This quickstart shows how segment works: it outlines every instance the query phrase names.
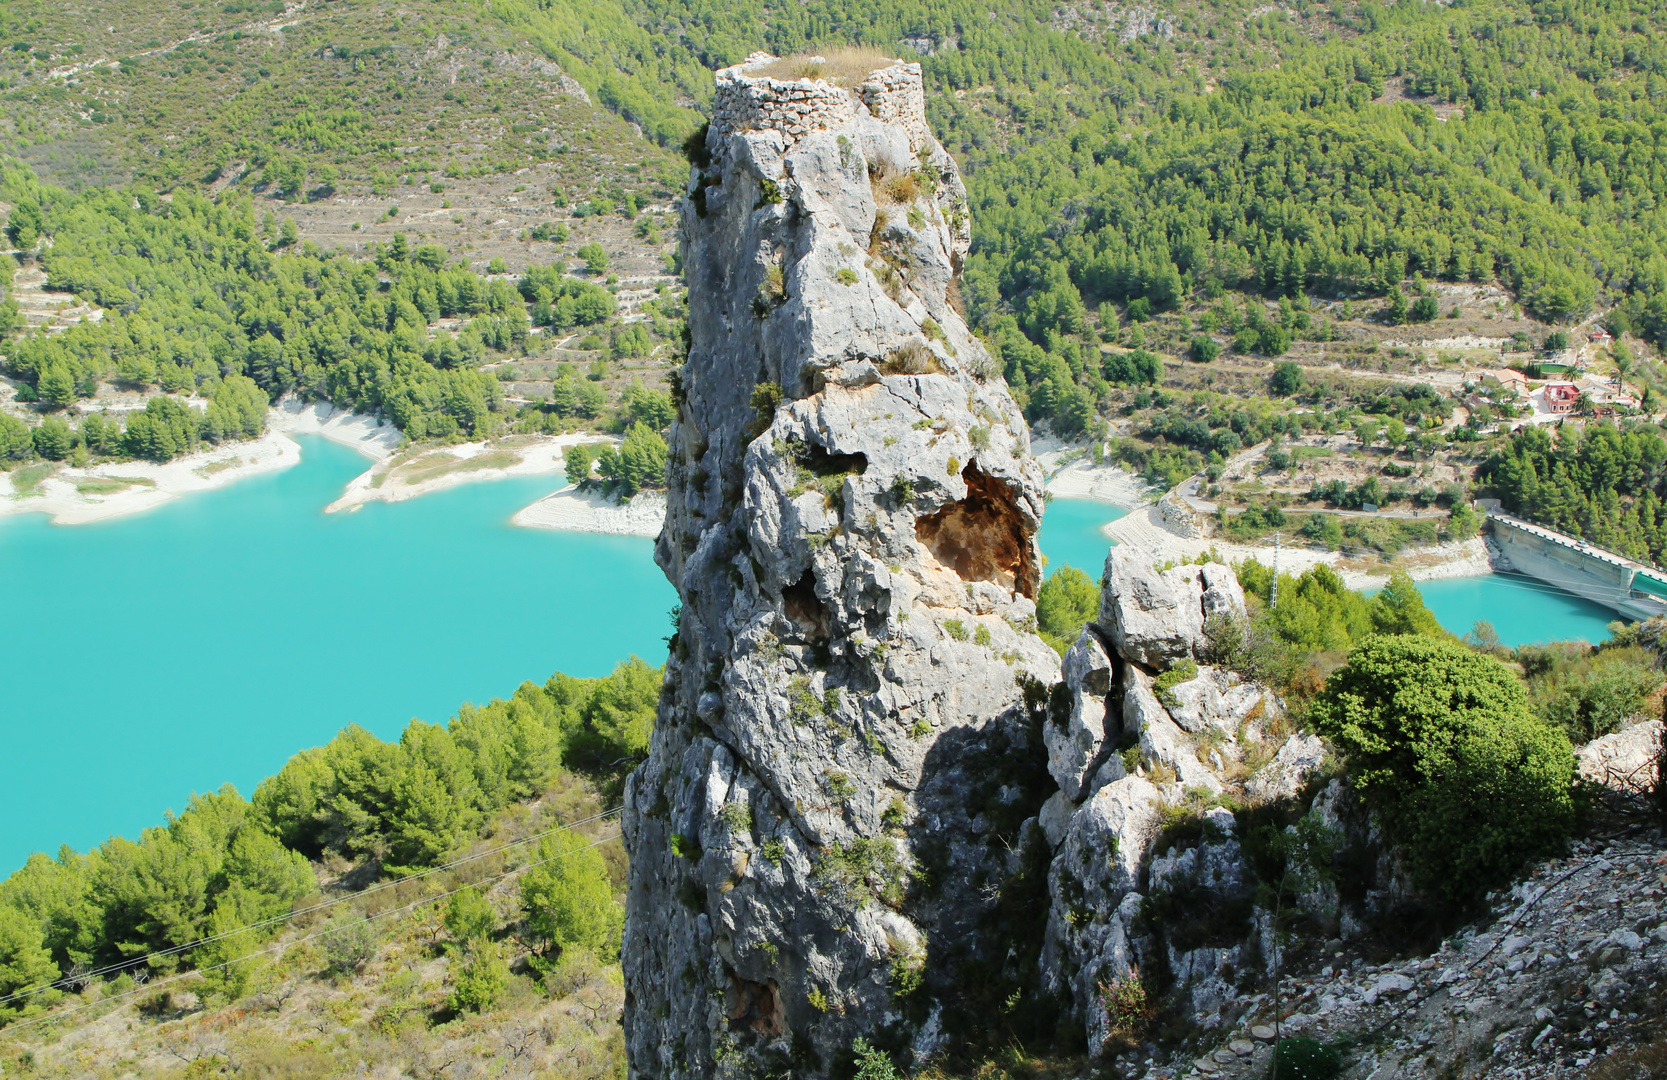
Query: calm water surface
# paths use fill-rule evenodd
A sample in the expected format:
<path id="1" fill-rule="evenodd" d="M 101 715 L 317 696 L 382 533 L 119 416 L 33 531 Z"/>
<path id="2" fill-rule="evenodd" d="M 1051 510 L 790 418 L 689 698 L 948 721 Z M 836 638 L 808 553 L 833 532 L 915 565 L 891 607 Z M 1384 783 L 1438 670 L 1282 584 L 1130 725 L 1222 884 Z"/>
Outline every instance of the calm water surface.
<path id="1" fill-rule="evenodd" d="M 366 460 L 314 436 L 303 439 L 304 461 L 295 468 L 182 499 L 142 515 L 89 525 L 54 527 L 42 514 L 0 519 L 0 566 L 7 603 L 0 624 L 0 734 L 6 750 L 0 757 L 0 876 L 34 852 L 67 843 L 83 851 L 114 833 L 135 835 L 198 792 L 232 782 L 245 794 L 298 750 L 324 742 L 350 722 L 392 739 L 412 716 L 441 723 L 465 700 L 482 701 L 554 671 L 601 676 L 631 652 L 659 664 L 675 594 L 651 559 L 651 540 L 513 528 L 509 516 L 561 484 L 556 476 L 475 483 L 397 504 L 372 503 L 353 514 L 322 514 Z M 1445 627 L 1462 635 L 1479 619 L 1490 621 L 1505 644 L 1606 635 L 1610 611 L 1511 574 L 1423 583 L 1426 601 Z M 1058 498 L 1050 503 L 1039 538 L 1051 572 L 1070 564 L 1098 579 L 1110 543 L 1100 529 L 1127 511 L 1096 501 Z"/>
<path id="2" fill-rule="evenodd" d="M 354 451 L 314 437 L 303 439 L 303 464 L 104 523 L 56 527 L 43 514 L 0 519 L 0 573 L 4 574 L 5 617 L 0 619 L 0 816 L 0 876 L 36 850 L 92 846 L 114 833 L 135 835 L 198 792 L 232 782 L 245 794 L 298 750 L 327 741 L 350 722 L 392 739 L 413 716 L 443 723 L 462 701 L 508 695 L 524 679 L 544 680 L 554 670 L 595 677 L 632 652 L 660 664 L 675 594 L 651 559 L 652 540 L 514 528 L 510 515 L 562 484 L 559 476 L 483 481 L 396 504 L 370 503 L 354 514 L 321 512 L 368 463 Z"/>
<path id="3" fill-rule="evenodd" d="M 1476 621 L 1489 621 L 1503 643 L 1512 646 L 1556 640 L 1583 639 L 1594 644 L 1609 638 L 1607 624 L 1621 617 L 1614 610 L 1550 587 L 1524 575 L 1496 573 L 1492 575 L 1422 582 L 1418 584 L 1428 607 L 1446 630 L 1461 635 L 1470 632 Z"/>
<path id="4" fill-rule="evenodd" d="M 1099 581 L 1111 543 L 1101 530 L 1106 525 L 1126 515 L 1128 510 L 1105 503 L 1084 499 L 1054 498 L 1048 504 L 1037 539 L 1047 559 L 1045 574 L 1050 575 L 1063 565 L 1070 565 L 1085 572 L 1091 580 Z"/>

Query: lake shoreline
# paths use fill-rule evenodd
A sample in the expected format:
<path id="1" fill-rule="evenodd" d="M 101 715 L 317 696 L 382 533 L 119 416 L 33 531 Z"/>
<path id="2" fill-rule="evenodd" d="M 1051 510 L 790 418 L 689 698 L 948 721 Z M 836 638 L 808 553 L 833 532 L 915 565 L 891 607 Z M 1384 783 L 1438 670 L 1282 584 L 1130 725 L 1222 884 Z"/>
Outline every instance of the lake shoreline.
<path id="1" fill-rule="evenodd" d="M 140 514 L 187 495 L 221 489 L 244 479 L 292 468 L 303 460 L 299 436 L 317 436 L 370 458 L 371 466 L 348 482 L 339 496 L 324 508 L 326 513 L 353 512 L 370 502 L 398 502 L 468 483 L 562 473 L 564 450 L 579 444 L 616 444 L 618 439 L 586 432 L 554 436 L 524 435 L 493 441 L 401 449 L 402 436 L 394 425 L 323 402 L 303 402 L 290 398 L 269 410 L 267 431 L 257 438 L 223 443 L 162 463 L 143 461 L 107 462 L 81 469 L 63 462 L 26 494 L 15 489 L 15 473 L 0 473 L 0 516 L 45 513 L 54 525 L 80 525 Z M 524 527 L 613 535 L 656 536 L 664 516 L 664 500 L 618 505 L 597 495 L 580 495 L 570 486 L 523 508 L 511 520 Z"/>
<path id="2" fill-rule="evenodd" d="M 387 459 L 399 442 L 399 433 L 390 425 L 380 425 L 374 417 L 337 410 L 326 403 L 304 403 L 287 399 L 268 412 L 268 430 L 258 438 L 228 442 L 160 463 L 139 460 L 103 463 L 82 468 L 61 463 L 28 494 L 16 491 L 17 470 L 0 476 L 0 517 L 32 513 L 46 513 L 54 526 L 87 524 L 142 513 L 186 495 L 220 489 L 243 479 L 290 468 L 302 462 L 302 450 L 294 436 L 317 435 L 376 460 Z"/>
<path id="3" fill-rule="evenodd" d="M 510 522 L 522 527 L 656 538 L 662 528 L 666 511 L 666 500 L 663 492 L 641 492 L 626 503 L 616 503 L 599 493 L 583 492 L 570 485 L 543 498 L 518 512 Z"/>
<path id="4" fill-rule="evenodd" d="M 371 502 L 398 502 L 469 483 L 559 473 L 564 469 L 563 453 L 572 446 L 588 444 L 612 445 L 618 440 L 588 432 L 556 436 L 522 435 L 501 439 L 440 446 L 416 447 L 382 460 L 348 483 L 341 496 L 325 508 L 325 513 L 352 512 Z"/>

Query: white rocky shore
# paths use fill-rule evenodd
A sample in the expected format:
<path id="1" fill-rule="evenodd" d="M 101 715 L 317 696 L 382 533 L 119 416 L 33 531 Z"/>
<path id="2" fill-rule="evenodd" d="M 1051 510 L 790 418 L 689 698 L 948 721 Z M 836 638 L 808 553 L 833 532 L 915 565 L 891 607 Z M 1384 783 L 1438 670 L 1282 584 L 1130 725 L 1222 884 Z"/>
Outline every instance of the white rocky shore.
<path id="1" fill-rule="evenodd" d="M 28 491 L 17 490 L 19 472 L 0 474 L 0 516 L 27 513 L 47 513 L 54 524 L 68 525 L 87 523 L 143 512 L 184 495 L 220 488 L 241 479 L 288 468 L 301 462 L 301 450 L 293 435 L 319 435 L 378 459 L 389 456 L 400 437 L 392 426 L 380 426 L 375 418 L 334 409 L 327 404 L 286 401 L 269 413 L 268 431 L 258 439 L 227 443 L 162 463 L 135 461 L 102 464 L 81 468 L 63 464 Z"/>
<path id="2" fill-rule="evenodd" d="M 1298 542 L 1282 544 L 1277 557 L 1281 570 L 1295 574 L 1320 564 L 1332 567 L 1352 589 L 1380 588 L 1394 571 L 1404 571 L 1415 581 L 1480 576 L 1493 572 L 1484 540 L 1480 536 L 1467 540 L 1437 544 L 1404 552 L 1389 562 L 1374 558 L 1349 558 L 1340 553 Z M 1164 513 L 1164 503 L 1137 509 L 1107 526 L 1105 532 L 1118 547 L 1141 553 L 1157 562 L 1187 560 L 1213 549 L 1229 563 L 1253 558 L 1266 564 L 1274 558 L 1274 544 L 1238 544 L 1197 535 L 1184 535 Z"/>
<path id="3" fill-rule="evenodd" d="M 1266 563 L 1274 556 L 1272 544 L 1237 544 L 1203 536 L 1196 524 L 1196 513 L 1120 466 L 1094 463 L 1065 444 L 1039 439 L 1037 458 L 1048 474 L 1046 488 L 1053 497 L 1096 500 L 1131 511 L 1102 529 L 1111 544 L 1145 555 L 1157 563 L 1190 560 L 1212 549 L 1230 563 L 1253 558 Z M 1294 542 L 1280 547 L 1279 566 L 1295 574 L 1321 564 L 1333 567 L 1351 588 L 1380 588 L 1395 570 L 1405 571 L 1414 581 L 1479 576 L 1493 572 L 1483 539 L 1475 538 L 1463 542 L 1444 543 L 1405 552 L 1391 561 L 1347 557 L 1339 553 Z"/>
<path id="4" fill-rule="evenodd" d="M 620 535 L 653 537 L 658 535 L 665 519 L 666 501 L 663 492 L 642 492 L 622 505 L 596 492 L 584 492 L 570 486 L 551 494 L 518 512 L 512 519 L 513 524 L 526 527 Z"/>
<path id="5" fill-rule="evenodd" d="M 17 473 L 0 473 L 0 516 L 45 512 L 56 525 L 82 524 L 140 513 L 189 494 L 218 489 L 242 479 L 292 467 L 303 460 L 296 436 L 317 435 L 364 454 L 373 464 L 350 482 L 325 512 L 354 511 L 370 501 L 396 502 L 471 482 L 561 472 L 565 449 L 583 443 L 612 443 L 618 440 L 590 433 L 555 436 L 514 436 L 494 441 L 400 450 L 401 435 L 392 425 L 333 406 L 287 399 L 269 412 L 267 432 L 259 438 L 222 444 L 164 463 L 129 461 L 78 468 L 65 463 L 24 492 L 17 489 Z M 666 513 L 663 494 L 645 493 L 623 505 L 569 486 L 521 510 L 512 521 L 526 527 L 622 535 L 657 536 Z"/>
<path id="6" fill-rule="evenodd" d="M 590 443 L 612 443 L 616 440 L 590 432 L 555 436 L 526 435 L 451 445 L 414 447 L 379 461 L 369 470 L 349 482 L 342 496 L 325 508 L 327 513 L 354 511 L 369 502 L 397 502 L 468 483 L 517 476 L 545 475 L 562 471 L 564 450 L 572 446 Z"/>

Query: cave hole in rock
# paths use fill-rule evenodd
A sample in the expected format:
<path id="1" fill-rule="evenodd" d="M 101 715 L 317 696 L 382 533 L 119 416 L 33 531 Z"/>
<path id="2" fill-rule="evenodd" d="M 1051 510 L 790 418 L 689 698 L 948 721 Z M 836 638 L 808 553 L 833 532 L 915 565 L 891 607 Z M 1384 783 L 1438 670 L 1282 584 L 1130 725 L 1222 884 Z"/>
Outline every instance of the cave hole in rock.
<path id="1" fill-rule="evenodd" d="M 842 491 L 847 477 L 863 475 L 868 463 L 865 453 L 844 454 L 832 452 L 822 446 L 793 440 L 788 445 L 795 474 L 793 485 L 789 492 L 790 497 L 795 497 L 807 491 L 816 490 L 822 494 L 827 508 L 843 515 Z"/>
<path id="2" fill-rule="evenodd" d="M 730 971 L 727 998 L 727 1015 L 732 1029 L 737 1027 L 774 1036 L 785 1035 L 787 1030 L 781 1007 L 779 989 L 775 980 L 759 983 L 745 979 Z"/>
<path id="3" fill-rule="evenodd" d="M 968 487 L 967 497 L 916 520 L 916 538 L 940 564 L 953 570 L 964 581 L 989 581 L 1034 599 L 1038 591 L 1040 574 L 1032 544 L 1012 489 L 1000 480 L 986 474 L 971 461 L 960 474 Z"/>
<path id="4" fill-rule="evenodd" d="M 827 639 L 830 634 L 829 612 L 827 606 L 816 594 L 816 580 L 813 571 L 808 567 L 799 581 L 783 588 L 782 597 L 784 614 L 808 640 Z"/>

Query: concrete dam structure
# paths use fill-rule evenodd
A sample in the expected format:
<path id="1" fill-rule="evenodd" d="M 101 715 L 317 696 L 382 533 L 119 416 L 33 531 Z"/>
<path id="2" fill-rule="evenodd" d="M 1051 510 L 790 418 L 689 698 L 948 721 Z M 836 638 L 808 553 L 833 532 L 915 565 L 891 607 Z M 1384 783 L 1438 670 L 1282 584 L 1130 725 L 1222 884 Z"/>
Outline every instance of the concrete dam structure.
<path id="1" fill-rule="evenodd" d="M 1611 608 L 1628 620 L 1641 620 L 1667 613 L 1667 573 L 1619 554 L 1490 508 L 1488 514 L 1495 544 L 1518 571 L 1569 592 Z"/>

